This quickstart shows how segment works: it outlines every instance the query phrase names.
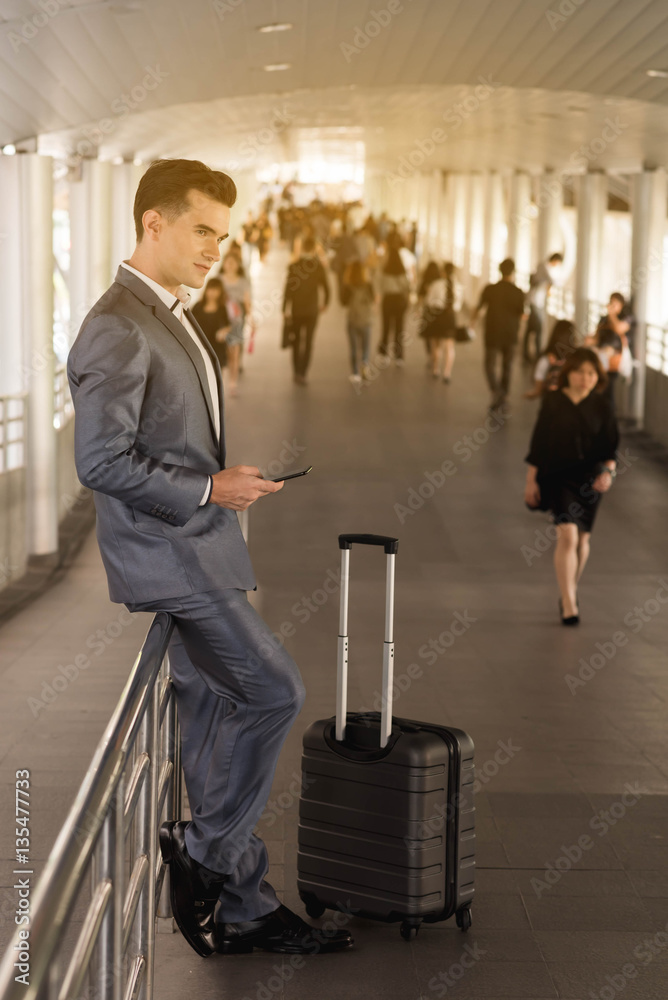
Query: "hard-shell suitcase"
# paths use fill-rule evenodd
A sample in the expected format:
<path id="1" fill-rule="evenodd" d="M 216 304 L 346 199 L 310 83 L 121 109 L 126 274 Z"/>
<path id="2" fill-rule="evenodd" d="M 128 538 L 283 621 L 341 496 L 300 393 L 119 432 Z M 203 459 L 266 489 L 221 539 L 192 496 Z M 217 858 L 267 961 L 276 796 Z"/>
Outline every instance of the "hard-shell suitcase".
<path id="1" fill-rule="evenodd" d="M 448 727 L 392 717 L 394 570 L 398 539 L 383 536 L 350 534 L 338 536 L 342 552 L 341 601 L 337 673 L 337 716 L 313 723 L 304 734 L 298 840 L 298 889 L 309 916 L 318 917 L 329 907 L 359 916 L 391 922 L 401 920 L 401 936 L 412 941 L 422 922 L 442 921 L 455 914 L 458 926 L 465 931 L 471 926 L 471 904 L 474 892 L 475 842 L 473 791 L 474 775 L 473 742 L 465 732 Z M 347 700 L 349 556 L 352 543 L 382 545 L 387 555 L 386 605 L 382 712 L 347 713 Z"/>

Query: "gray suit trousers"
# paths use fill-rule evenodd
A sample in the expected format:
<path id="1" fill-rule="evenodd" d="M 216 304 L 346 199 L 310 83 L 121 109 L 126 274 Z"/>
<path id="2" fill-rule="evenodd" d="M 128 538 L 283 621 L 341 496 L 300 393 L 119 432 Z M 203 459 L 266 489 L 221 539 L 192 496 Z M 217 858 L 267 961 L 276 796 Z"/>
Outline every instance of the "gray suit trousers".
<path id="1" fill-rule="evenodd" d="M 177 623 L 169 649 L 170 666 L 175 688 L 182 739 L 182 761 L 193 820 L 186 830 L 186 845 L 191 857 L 213 871 L 230 874 L 222 892 L 216 919 L 220 922 L 238 922 L 264 916 L 280 904 L 265 876 L 269 868 L 265 843 L 253 831 L 267 803 L 281 747 L 304 701 L 305 691 L 297 666 L 248 601 L 245 590 L 225 589 L 206 593 L 126 605 L 130 611 L 167 611 Z"/>

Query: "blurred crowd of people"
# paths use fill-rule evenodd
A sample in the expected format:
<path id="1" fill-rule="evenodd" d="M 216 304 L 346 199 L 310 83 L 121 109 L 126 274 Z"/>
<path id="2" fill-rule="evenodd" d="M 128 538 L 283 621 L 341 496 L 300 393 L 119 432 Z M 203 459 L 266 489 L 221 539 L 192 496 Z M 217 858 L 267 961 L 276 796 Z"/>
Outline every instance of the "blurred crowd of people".
<path id="1" fill-rule="evenodd" d="M 447 386 L 452 380 L 456 343 L 472 341 L 478 316 L 482 317 L 483 367 L 490 394 L 489 411 L 505 414 L 516 353 L 533 369 L 533 386 L 523 395 L 542 402 L 527 456 L 526 503 L 530 508 L 549 511 L 556 526 L 555 568 L 559 592 L 559 614 L 564 625 L 579 624 L 578 585 L 589 555 L 591 532 L 602 494 L 609 490 L 615 478 L 619 435 L 614 410 L 615 383 L 619 377 L 632 375 L 634 319 L 631 306 L 620 292 L 613 292 L 595 327 L 582 337 L 571 320 L 547 321 L 550 290 L 563 284 L 563 254 L 553 252 L 530 277 L 528 292 L 516 285 L 515 262 L 509 258 L 501 262 L 499 281 L 483 286 L 475 305 L 467 305 L 455 264 L 423 256 L 416 224 L 367 213 L 361 205 L 331 205 L 318 200 L 305 207 L 296 207 L 287 191 L 276 208 L 270 196 L 257 214 L 250 213 L 221 261 L 220 274 L 209 280 L 194 312 L 227 372 L 227 391 L 236 394 L 244 343 L 252 351 L 254 331 L 250 268 L 253 257 L 263 262 L 276 236 L 290 256 L 282 297 L 282 346 L 291 350 L 294 382 L 306 385 L 320 316 L 335 297 L 345 311 L 341 325 L 342 343 L 347 333 L 351 381 L 357 390 L 390 364 L 403 368 L 407 348 L 422 340 L 428 375 Z"/>
<path id="2" fill-rule="evenodd" d="M 524 398 L 535 399 L 556 388 L 565 360 L 580 346 L 592 347 L 606 375 L 606 394 L 612 401 L 617 377 L 632 375 L 634 317 L 622 293 L 614 292 L 595 329 L 583 340 L 570 320 L 554 321 L 546 340 L 549 292 L 563 283 L 563 254 L 555 252 L 537 266 L 525 293 L 515 282 L 515 263 L 509 258 L 500 263 L 500 281 L 484 286 L 475 305 L 466 303 L 457 270 L 452 262 L 429 259 L 422 252 L 416 222 L 390 219 L 385 211 L 374 217 L 360 203 L 336 204 L 315 200 L 305 206 L 296 206 L 288 184 L 278 200 L 269 194 L 257 212 L 250 211 L 223 258 L 218 276 L 209 281 L 195 313 L 215 348 L 231 394 L 236 395 L 244 348 L 253 350 L 255 329 L 250 279 L 251 261 L 264 262 L 273 243 L 287 248 L 291 256 L 282 297 L 283 346 L 291 350 L 294 382 L 305 385 L 313 355 L 319 315 L 329 306 L 333 295 L 346 310 L 342 333 L 347 334 L 351 382 L 358 389 L 388 363 L 403 367 L 407 345 L 422 340 L 429 375 L 446 385 L 451 384 L 457 344 L 473 340 L 476 320 L 483 315 L 484 371 L 490 393 L 490 410 L 497 410 L 506 404 L 519 343 L 523 361 L 534 366 L 533 385 Z M 377 344 L 372 344 L 373 330 L 378 327 Z"/>

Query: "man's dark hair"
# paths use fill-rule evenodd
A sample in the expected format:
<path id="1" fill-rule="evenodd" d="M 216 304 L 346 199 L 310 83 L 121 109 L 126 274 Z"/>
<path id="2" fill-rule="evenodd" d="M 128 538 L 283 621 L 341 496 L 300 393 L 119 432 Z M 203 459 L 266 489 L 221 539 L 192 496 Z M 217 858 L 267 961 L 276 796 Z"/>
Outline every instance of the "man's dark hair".
<path id="1" fill-rule="evenodd" d="M 615 299 L 621 303 L 622 309 L 626 304 L 626 300 L 624 295 L 620 292 L 613 292 L 610 296 L 610 300 Z"/>
<path id="2" fill-rule="evenodd" d="M 506 258 L 501 262 L 499 266 L 499 270 L 501 274 L 504 278 L 512 275 L 515 271 L 515 264 L 514 260 L 510 258 Z"/>
<path id="3" fill-rule="evenodd" d="M 193 189 L 229 207 L 234 205 L 237 195 L 235 182 L 225 173 L 211 169 L 200 161 L 183 159 L 161 159 L 153 162 L 142 177 L 136 193 L 133 212 L 137 241 L 141 241 L 143 234 L 142 216 L 147 210 L 155 209 L 172 221 L 188 209 L 188 192 Z"/>
<path id="4" fill-rule="evenodd" d="M 549 263 L 559 262 L 563 262 L 563 255 L 557 252 L 552 254 L 549 258 Z"/>

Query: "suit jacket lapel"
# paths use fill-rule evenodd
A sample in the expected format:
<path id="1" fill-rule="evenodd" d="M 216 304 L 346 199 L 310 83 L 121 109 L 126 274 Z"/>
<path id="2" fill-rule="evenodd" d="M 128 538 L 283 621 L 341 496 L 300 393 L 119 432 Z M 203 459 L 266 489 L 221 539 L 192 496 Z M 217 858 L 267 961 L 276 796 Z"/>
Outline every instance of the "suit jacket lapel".
<path id="1" fill-rule="evenodd" d="M 186 309 L 185 312 L 188 319 L 199 336 L 211 360 L 215 372 L 218 392 L 220 416 L 219 452 L 221 464 L 221 468 L 223 468 L 225 459 L 223 407 L 223 391 L 222 374 L 218 359 L 208 339 L 190 309 Z"/>
<path id="2" fill-rule="evenodd" d="M 174 315 L 154 291 L 140 279 L 123 267 L 119 267 L 115 280 L 127 287 L 145 304 L 151 308 L 156 318 L 160 320 L 176 338 L 189 356 L 196 370 L 206 403 L 212 432 L 215 441 L 216 434 L 213 401 L 211 397 L 205 365 L 200 351 L 190 335 L 183 325 Z M 200 329 L 190 313 L 189 317 L 194 326 Z M 221 431 L 220 438 L 222 442 L 222 413 L 221 416 Z M 220 380 L 217 375 L 219 387 L 220 393 Z M 220 397 L 222 403 L 222 393 Z"/>

